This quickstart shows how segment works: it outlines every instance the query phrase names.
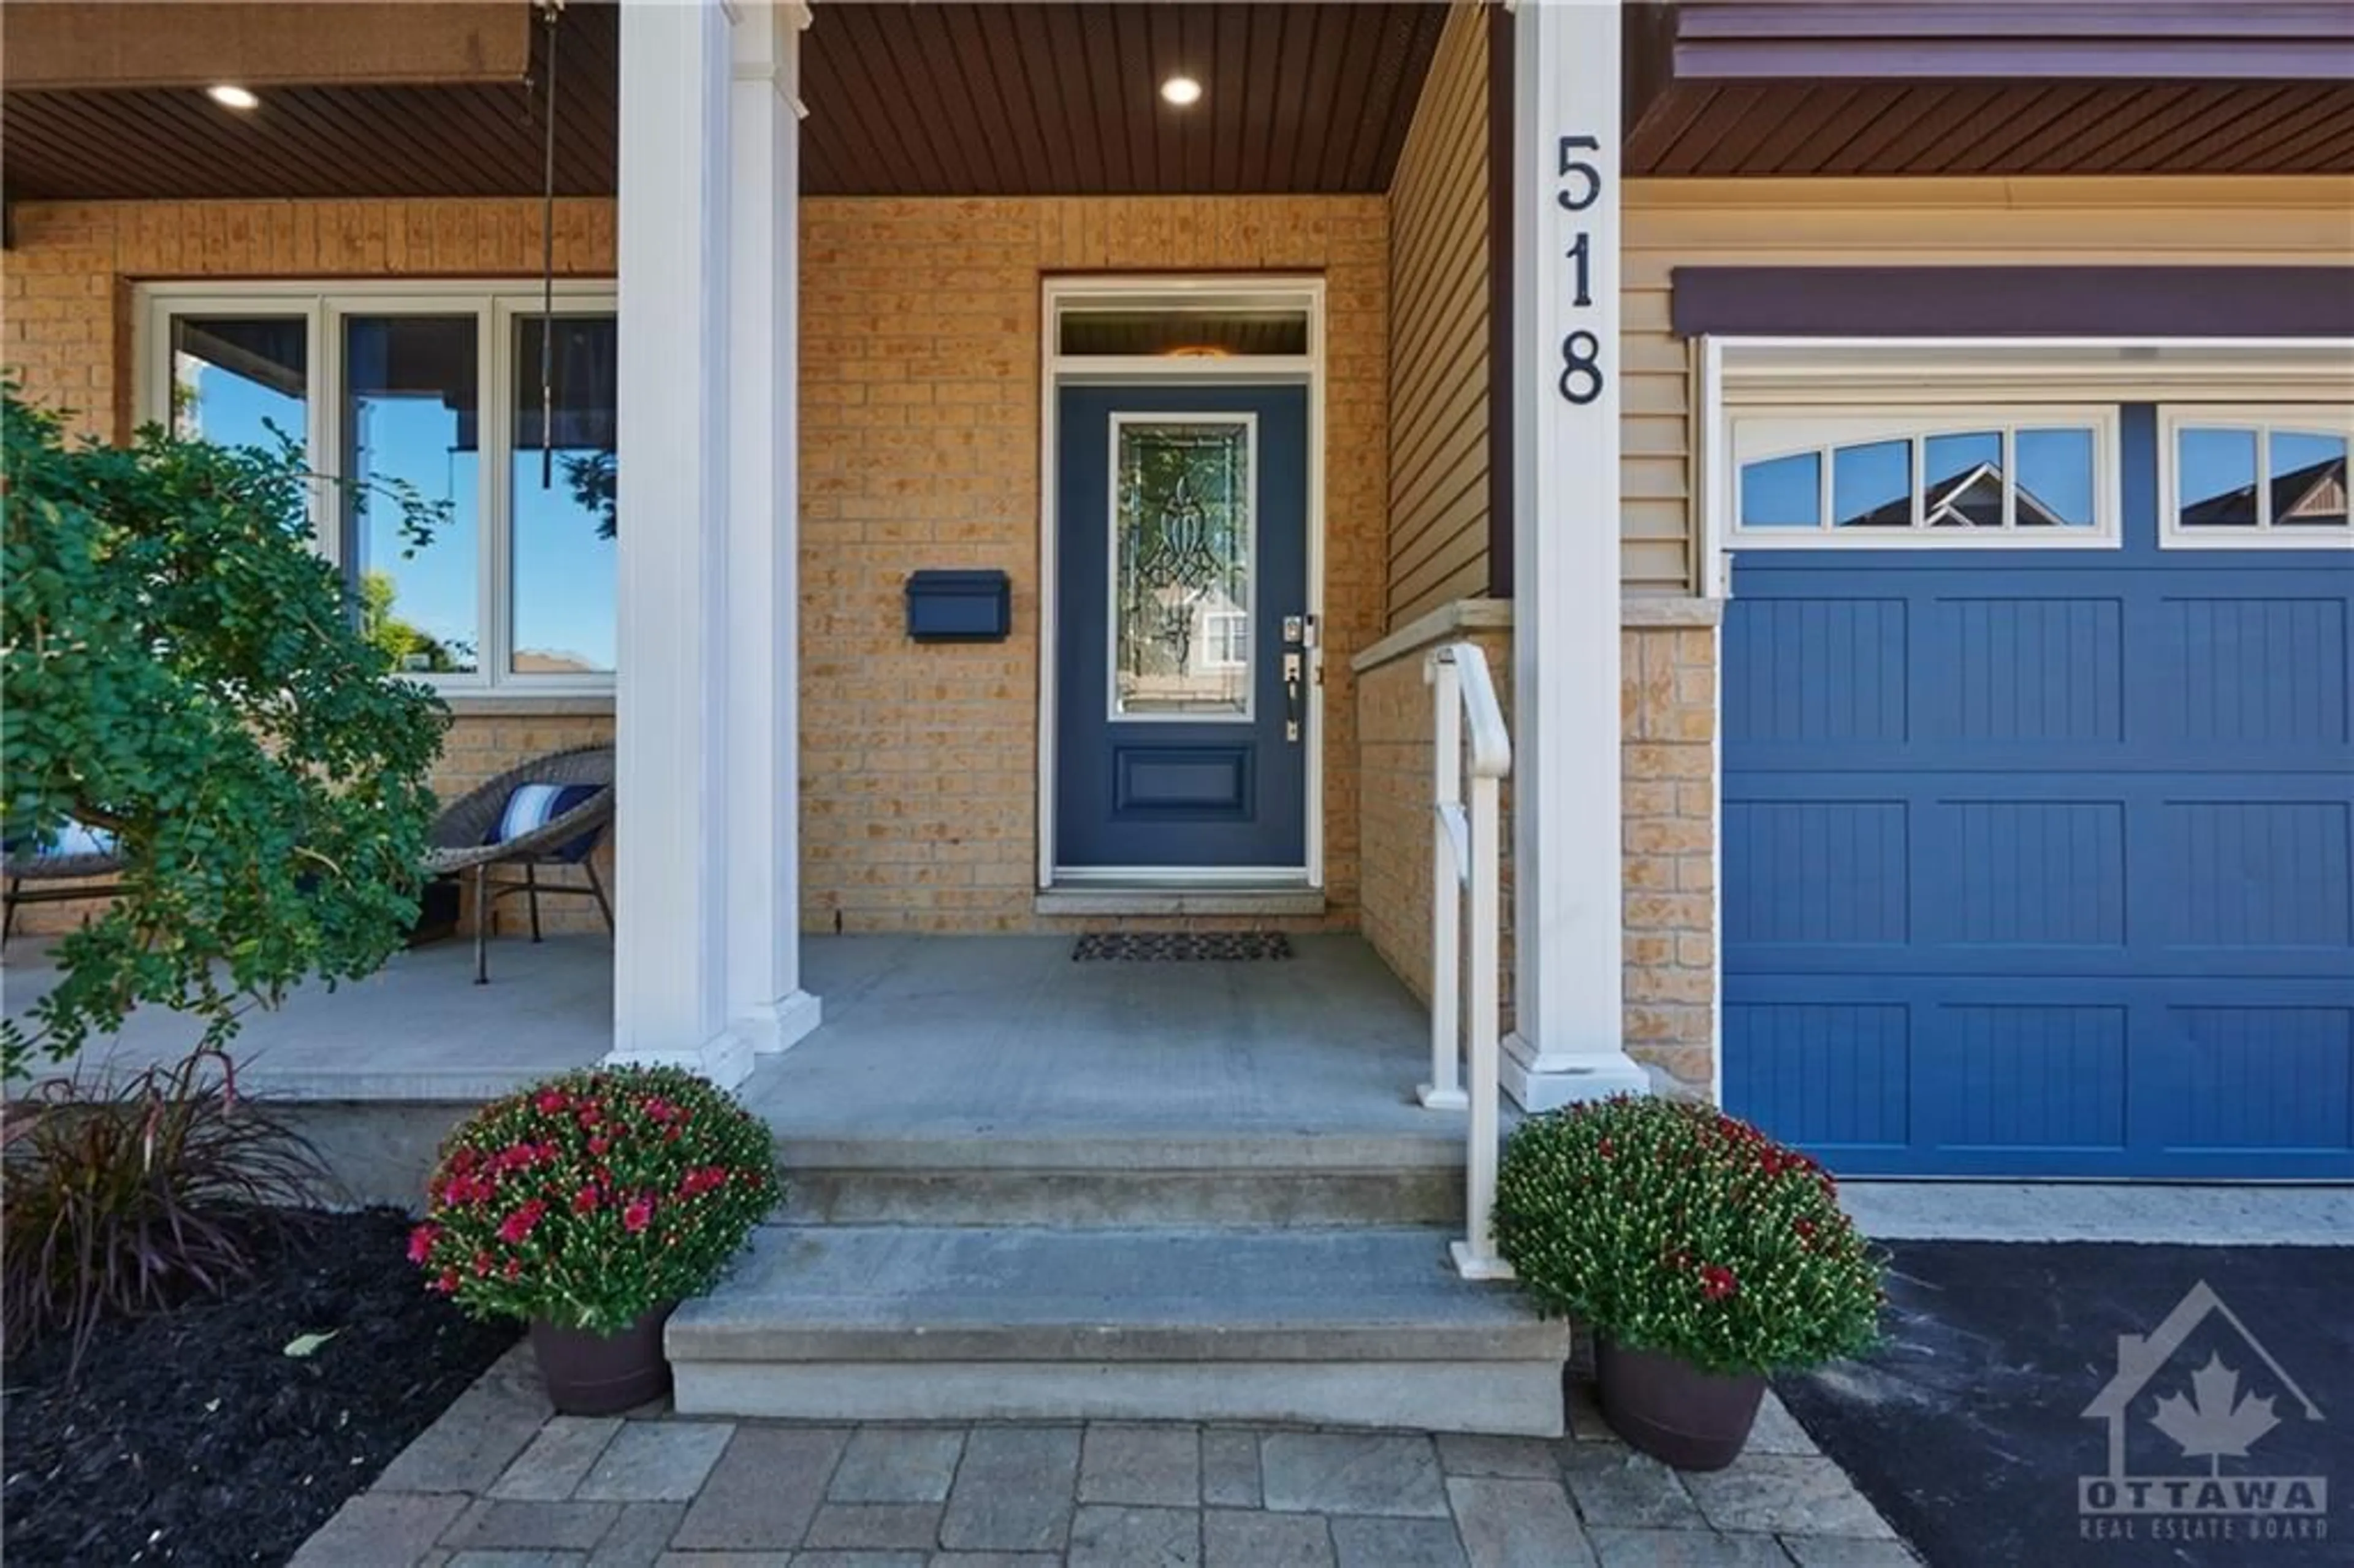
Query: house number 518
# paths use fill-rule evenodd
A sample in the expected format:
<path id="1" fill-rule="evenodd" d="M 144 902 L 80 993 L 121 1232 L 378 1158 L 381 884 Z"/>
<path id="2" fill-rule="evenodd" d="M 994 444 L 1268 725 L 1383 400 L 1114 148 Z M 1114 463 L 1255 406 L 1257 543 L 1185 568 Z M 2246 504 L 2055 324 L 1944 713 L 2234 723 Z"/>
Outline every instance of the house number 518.
<path id="1" fill-rule="evenodd" d="M 1579 154 L 1599 152 L 1599 139 L 1588 134 L 1561 135 L 1557 141 L 1557 189 L 1554 197 L 1564 210 L 1581 214 L 1595 205 L 1603 193 L 1603 176 L 1596 165 Z M 1603 394 L 1606 377 L 1600 363 L 1601 343 L 1596 333 L 1577 327 L 1563 336 L 1560 347 L 1562 366 L 1556 386 L 1563 399 L 1576 407 L 1591 404 Z M 1575 290 L 1572 309 L 1591 309 L 1590 272 L 1591 230 L 1580 228 L 1565 254 L 1575 265 Z"/>

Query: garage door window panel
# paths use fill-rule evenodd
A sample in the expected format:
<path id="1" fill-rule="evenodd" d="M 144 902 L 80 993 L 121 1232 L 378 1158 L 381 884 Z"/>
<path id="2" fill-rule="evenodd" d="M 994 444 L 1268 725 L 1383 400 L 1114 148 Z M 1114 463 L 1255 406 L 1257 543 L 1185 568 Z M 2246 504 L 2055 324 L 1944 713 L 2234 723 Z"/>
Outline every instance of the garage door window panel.
<path id="1" fill-rule="evenodd" d="M 2314 406 L 2253 409 L 2169 407 L 2162 413 L 2162 460 L 2166 465 L 2164 543 L 2179 548 L 2354 548 L 2354 532 L 2349 529 L 2348 457 L 2354 419 L 2342 409 Z"/>
<path id="2" fill-rule="evenodd" d="M 2105 408 L 2039 409 L 2034 423 L 2019 421 L 2016 410 L 1971 419 L 1950 409 L 1872 414 L 1854 409 L 1736 419 L 1734 540 L 1753 548 L 1924 547 L 2114 545 L 2117 536 L 2115 493 L 2115 409 Z"/>

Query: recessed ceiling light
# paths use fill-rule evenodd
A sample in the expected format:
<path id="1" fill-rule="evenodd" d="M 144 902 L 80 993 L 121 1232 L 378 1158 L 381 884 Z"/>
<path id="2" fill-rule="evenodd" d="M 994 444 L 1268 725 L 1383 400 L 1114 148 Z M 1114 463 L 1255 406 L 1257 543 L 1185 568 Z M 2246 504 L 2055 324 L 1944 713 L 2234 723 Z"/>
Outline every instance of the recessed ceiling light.
<path id="1" fill-rule="evenodd" d="M 1204 90 L 1199 81 L 1190 77 L 1178 75 L 1164 80 L 1160 90 L 1161 97 L 1171 104 L 1181 107 L 1192 105 L 1202 98 Z"/>
<path id="2" fill-rule="evenodd" d="M 239 111 L 250 111 L 259 106 L 259 98 L 254 92 L 241 86 L 223 83 L 211 86 L 206 90 L 208 97 L 222 107 Z"/>

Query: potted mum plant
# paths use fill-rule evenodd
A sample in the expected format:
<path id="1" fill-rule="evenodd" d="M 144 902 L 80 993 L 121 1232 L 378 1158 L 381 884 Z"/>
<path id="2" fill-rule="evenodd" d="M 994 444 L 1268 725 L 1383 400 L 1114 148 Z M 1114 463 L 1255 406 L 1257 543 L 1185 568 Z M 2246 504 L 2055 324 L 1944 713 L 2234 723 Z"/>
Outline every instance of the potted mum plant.
<path id="1" fill-rule="evenodd" d="M 1877 1261 L 1838 1202 L 1834 1181 L 1816 1161 L 1709 1106 L 1661 1097 L 1622 1096 L 1529 1118 L 1513 1133 L 1502 1159 L 1493 1220 L 1496 1246 L 1544 1313 L 1578 1318 L 1596 1334 L 1600 1405 L 1610 1425 L 1636 1446 L 1681 1469 L 1708 1470 L 1728 1466 L 1744 1446 L 1770 1373 L 1861 1353 L 1874 1342 L 1882 1295 Z"/>
<path id="2" fill-rule="evenodd" d="M 556 1408 L 570 1414 L 611 1414 L 662 1394 L 669 1383 L 662 1330 L 675 1304 L 711 1287 L 779 1197 L 769 1128 L 713 1084 L 674 1066 L 610 1066 L 566 1074 L 482 1107 L 447 1138 L 429 1189 L 429 1212 L 411 1234 L 408 1256 L 428 1275 L 427 1285 L 475 1316 L 526 1319 L 534 1351 Z"/>

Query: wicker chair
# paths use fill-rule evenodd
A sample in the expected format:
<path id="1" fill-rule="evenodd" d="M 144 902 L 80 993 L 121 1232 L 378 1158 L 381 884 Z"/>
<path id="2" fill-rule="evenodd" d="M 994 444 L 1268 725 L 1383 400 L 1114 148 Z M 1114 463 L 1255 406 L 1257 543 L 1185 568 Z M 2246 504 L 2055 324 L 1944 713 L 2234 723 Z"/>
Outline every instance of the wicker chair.
<path id="1" fill-rule="evenodd" d="M 80 901 L 110 897 L 119 890 L 120 862 L 110 837 L 69 822 L 60 842 L 45 853 L 10 853 L 5 865 L 5 914 L 0 916 L 0 943 L 12 934 L 19 906 L 26 904 Z M 27 891 L 24 885 L 28 882 L 39 885 Z M 98 880 L 99 885 L 81 885 Z"/>
<path id="2" fill-rule="evenodd" d="M 487 983 L 487 939 L 496 898 L 518 892 L 530 902 L 533 941 L 541 940 L 538 899 L 542 894 L 593 895 L 610 931 L 612 910 L 594 863 L 593 852 L 615 813 L 615 752 L 608 744 L 556 752 L 515 767 L 471 792 L 443 812 L 433 827 L 425 870 L 435 876 L 472 874 L 474 896 L 475 984 Z M 530 785 L 592 787 L 593 795 L 531 830 L 494 841 L 515 789 Z M 588 887 L 537 882 L 536 868 L 577 863 L 587 873 Z M 493 883 L 488 875 L 493 865 L 520 864 L 525 873 L 523 883 Z"/>

